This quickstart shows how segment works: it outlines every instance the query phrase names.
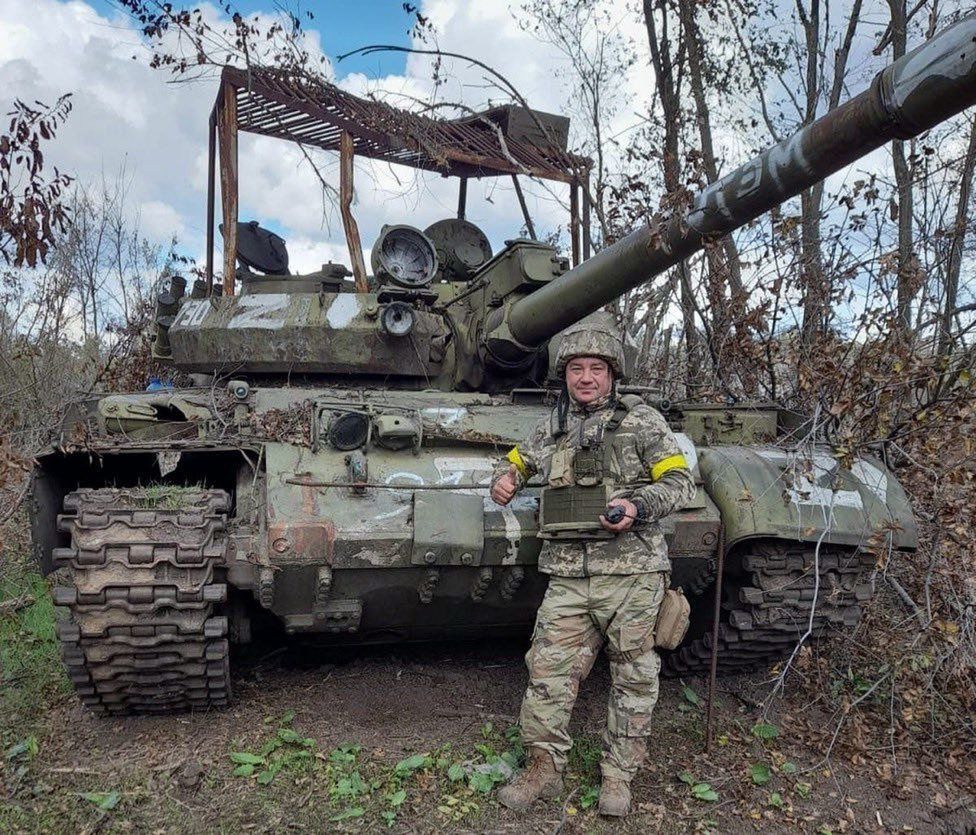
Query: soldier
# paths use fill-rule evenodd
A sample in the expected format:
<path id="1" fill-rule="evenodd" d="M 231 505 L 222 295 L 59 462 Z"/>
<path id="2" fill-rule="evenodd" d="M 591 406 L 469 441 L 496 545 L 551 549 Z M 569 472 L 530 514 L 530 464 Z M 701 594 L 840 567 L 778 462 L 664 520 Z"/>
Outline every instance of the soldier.
<path id="1" fill-rule="evenodd" d="M 659 657 L 654 648 L 654 623 L 669 580 L 670 563 L 659 521 L 694 497 L 695 483 L 675 438 L 660 413 L 631 396 L 617 397 L 616 384 L 624 372 L 623 344 L 613 323 L 605 314 L 594 314 L 566 331 L 557 351 L 556 372 L 566 382 L 554 411 L 496 467 L 490 493 L 495 502 L 504 506 L 537 473 L 546 481 L 541 502 L 540 536 L 546 539 L 539 557 L 539 569 L 551 578 L 539 610 L 530 649 L 526 657 L 530 680 L 521 707 L 520 723 L 528 761 L 526 769 L 500 791 L 499 800 L 511 809 L 524 810 L 538 797 L 554 797 L 563 790 L 562 774 L 572 742 L 567 728 L 580 683 L 586 677 L 602 644 L 607 641 L 612 680 L 601 770 L 600 814 L 622 816 L 630 813 L 630 781 L 645 758 L 652 712 L 658 696 Z"/>

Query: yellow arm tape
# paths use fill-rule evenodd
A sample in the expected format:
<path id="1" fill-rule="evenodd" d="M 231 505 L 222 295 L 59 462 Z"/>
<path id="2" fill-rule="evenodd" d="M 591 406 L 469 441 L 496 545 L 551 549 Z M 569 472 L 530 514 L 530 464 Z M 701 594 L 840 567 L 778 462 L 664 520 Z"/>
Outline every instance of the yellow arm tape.
<path id="1" fill-rule="evenodd" d="M 653 482 L 657 482 L 665 474 L 670 471 L 677 469 L 689 469 L 686 460 L 683 454 L 678 454 L 668 457 L 655 464 L 651 469 L 651 478 Z"/>
<path id="2" fill-rule="evenodd" d="M 507 460 L 513 464 L 523 478 L 527 478 L 527 467 L 517 447 L 513 447 L 507 455 Z"/>

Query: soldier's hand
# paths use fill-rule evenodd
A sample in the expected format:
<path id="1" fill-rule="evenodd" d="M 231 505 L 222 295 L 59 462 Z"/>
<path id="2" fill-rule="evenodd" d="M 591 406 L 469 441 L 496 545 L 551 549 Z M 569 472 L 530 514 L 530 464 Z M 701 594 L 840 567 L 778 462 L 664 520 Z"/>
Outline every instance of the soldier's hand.
<path id="1" fill-rule="evenodd" d="M 516 469 L 513 464 L 507 473 L 497 480 L 491 489 L 490 494 L 492 499 L 496 504 L 504 506 L 508 504 L 515 494 L 517 487 L 517 478 Z"/>
<path id="2" fill-rule="evenodd" d="M 601 525 L 604 529 L 616 533 L 622 532 L 628 530 L 632 527 L 637 516 L 637 507 L 627 499 L 617 498 L 611 499 L 608 503 L 608 507 L 618 506 L 623 508 L 624 512 L 624 516 L 616 524 L 612 523 L 603 515 L 599 517 Z"/>

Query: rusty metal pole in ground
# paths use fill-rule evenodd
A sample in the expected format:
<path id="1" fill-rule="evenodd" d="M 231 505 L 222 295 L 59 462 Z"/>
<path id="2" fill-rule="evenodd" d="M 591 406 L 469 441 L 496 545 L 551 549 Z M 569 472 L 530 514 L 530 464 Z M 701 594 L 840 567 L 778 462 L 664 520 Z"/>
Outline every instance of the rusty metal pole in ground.
<path id="1" fill-rule="evenodd" d="M 709 683 L 707 696 L 706 717 L 705 751 L 707 754 L 710 750 L 714 727 L 713 706 L 717 672 L 719 631 L 720 621 L 722 587 L 724 568 L 725 535 L 724 527 L 719 530 L 717 553 L 716 582 L 714 599 L 713 614 L 712 642 L 710 660 Z"/>

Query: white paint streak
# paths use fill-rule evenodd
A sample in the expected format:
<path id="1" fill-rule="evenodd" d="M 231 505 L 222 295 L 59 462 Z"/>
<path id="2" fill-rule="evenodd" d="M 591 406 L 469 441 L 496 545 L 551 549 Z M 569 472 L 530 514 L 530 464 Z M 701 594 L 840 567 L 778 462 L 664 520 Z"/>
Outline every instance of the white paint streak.
<path id="1" fill-rule="evenodd" d="M 696 477 L 699 475 L 698 470 L 698 457 L 695 445 L 688 435 L 681 433 L 676 433 L 675 436 L 682 453 L 685 458 L 689 468 Z"/>
<path id="2" fill-rule="evenodd" d="M 508 545 L 506 554 L 502 559 L 502 565 L 511 565 L 516 563 L 521 536 L 521 527 L 514 510 L 509 506 L 501 508 L 502 515 L 505 525 L 505 535 Z"/>
<path id="3" fill-rule="evenodd" d="M 390 485 L 394 482 L 408 482 L 417 485 L 423 485 L 425 482 L 423 477 L 419 474 L 407 471 L 400 471 L 389 474 L 384 480 L 384 484 Z"/>
<path id="4" fill-rule="evenodd" d="M 235 309 L 227 325 L 228 328 L 278 329 L 283 325 L 285 318 L 284 314 L 288 309 L 292 297 L 287 294 L 258 294 L 237 297 Z"/>
<path id="5" fill-rule="evenodd" d="M 375 566 L 387 566 L 397 561 L 399 555 L 397 547 L 395 546 L 382 552 L 366 548 L 352 555 L 350 559 L 363 561 Z"/>
<path id="6" fill-rule="evenodd" d="M 171 329 L 182 327 L 190 328 L 199 325 L 203 320 L 211 308 L 210 301 L 206 299 L 194 300 L 184 301 L 173 322 Z"/>
<path id="7" fill-rule="evenodd" d="M 449 457 L 435 457 L 434 465 L 444 483 L 460 483 L 459 481 L 447 479 L 463 476 L 469 476 L 469 481 L 476 482 L 482 479 L 477 477 L 490 477 L 494 468 L 495 460 L 487 457 Z"/>
<path id="8" fill-rule="evenodd" d="M 461 407 L 431 407 L 421 410 L 422 418 L 441 426 L 451 426 L 459 422 L 468 416 L 468 409 Z"/>
<path id="9" fill-rule="evenodd" d="M 829 487 L 822 486 L 817 482 L 832 475 L 838 467 L 838 463 L 832 456 L 822 453 L 815 453 L 812 460 L 772 448 L 753 450 L 757 455 L 776 464 L 792 475 L 795 483 L 788 488 L 788 495 L 792 503 L 798 506 L 835 507 L 845 507 L 863 510 L 863 503 L 860 493 L 855 490 L 833 490 Z"/>
<path id="10" fill-rule="evenodd" d="M 876 495 L 883 504 L 887 504 L 888 480 L 887 472 L 864 459 L 858 459 L 851 467 L 851 473 L 857 479 L 869 490 Z"/>
<path id="11" fill-rule="evenodd" d="M 377 514 L 374 518 L 375 521 L 380 521 L 396 517 L 409 511 L 409 507 L 405 505 L 381 514 Z"/>
<path id="12" fill-rule="evenodd" d="M 339 293 L 330 305 L 326 314 L 326 320 L 333 329 L 341 329 L 347 327 L 353 320 L 359 312 L 360 306 L 358 297 L 351 293 Z"/>

